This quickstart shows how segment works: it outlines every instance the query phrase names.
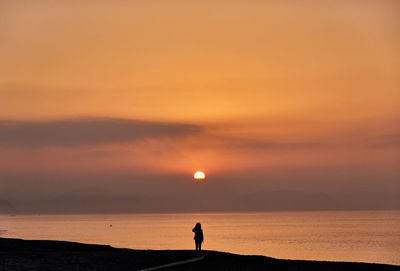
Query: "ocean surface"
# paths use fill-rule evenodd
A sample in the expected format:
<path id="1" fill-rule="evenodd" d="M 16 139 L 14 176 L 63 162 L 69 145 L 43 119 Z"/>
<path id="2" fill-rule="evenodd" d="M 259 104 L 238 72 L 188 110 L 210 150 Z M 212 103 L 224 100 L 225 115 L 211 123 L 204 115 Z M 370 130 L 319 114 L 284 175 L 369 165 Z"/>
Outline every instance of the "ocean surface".
<path id="1" fill-rule="evenodd" d="M 197 221 L 202 223 L 205 237 L 204 249 L 229 252 L 241 254 L 262 255 L 283 259 L 294 259 L 383 263 L 400 265 L 400 211 L 316 211 L 314 212 L 274 212 L 252 213 L 204 213 L 182 214 L 125 214 L 103 215 L 32 215 L 0 216 L 0 237 L 35 239 L 67 240 L 87 243 L 108 244 L 116 247 L 138 249 L 193 249 L 194 245 L 192 229 Z"/>

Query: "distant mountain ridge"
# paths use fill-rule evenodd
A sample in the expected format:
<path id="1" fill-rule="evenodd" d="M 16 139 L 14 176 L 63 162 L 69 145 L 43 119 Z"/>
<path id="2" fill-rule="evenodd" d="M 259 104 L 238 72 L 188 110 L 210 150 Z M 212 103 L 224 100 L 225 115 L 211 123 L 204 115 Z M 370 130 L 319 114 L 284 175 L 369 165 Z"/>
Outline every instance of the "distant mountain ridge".
<path id="1" fill-rule="evenodd" d="M 309 210 L 330 210 L 334 209 L 338 206 L 338 202 L 329 195 L 325 193 L 319 193 L 313 192 L 313 193 L 290 190 L 278 190 L 276 191 L 265 191 L 248 194 L 240 198 L 238 202 L 245 202 L 243 209 L 246 209 L 260 211 L 286 211 Z"/>
<path id="2" fill-rule="evenodd" d="M 320 192 L 307 192 L 292 190 L 277 190 L 275 191 L 263 191 L 247 194 L 242 196 L 237 199 L 237 202 L 242 202 L 242 206 L 237 206 L 237 208 L 243 211 L 288 211 L 323 210 L 396 210 L 400 209 L 400 201 L 398 200 L 391 194 L 379 192 L 373 193 L 347 193 L 345 192 L 341 195 L 336 195 Z"/>

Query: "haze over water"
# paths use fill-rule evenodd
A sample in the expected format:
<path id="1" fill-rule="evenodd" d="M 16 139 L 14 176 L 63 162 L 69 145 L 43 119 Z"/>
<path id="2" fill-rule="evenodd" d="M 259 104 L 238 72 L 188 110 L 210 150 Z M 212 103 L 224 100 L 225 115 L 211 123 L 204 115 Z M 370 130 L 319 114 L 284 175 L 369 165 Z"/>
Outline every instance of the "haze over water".
<path id="1" fill-rule="evenodd" d="M 203 226 L 205 237 L 204 249 L 223 251 L 242 254 L 255 254 L 284 259 L 296 259 L 382 263 L 400 265 L 400 211 L 317 211 L 315 212 L 275 212 L 253 213 L 211 213 L 189 214 L 142 214 L 98 215 L 54 215 L 0 216 L 0 230 L 7 230 L 0 236 L 29 239 L 40 239 L 65 240 L 89 243 L 108 244 L 117 247 L 137 249 L 193 249 L 194 244 L 191 230 L 196 222 L 200 221 Z"/>

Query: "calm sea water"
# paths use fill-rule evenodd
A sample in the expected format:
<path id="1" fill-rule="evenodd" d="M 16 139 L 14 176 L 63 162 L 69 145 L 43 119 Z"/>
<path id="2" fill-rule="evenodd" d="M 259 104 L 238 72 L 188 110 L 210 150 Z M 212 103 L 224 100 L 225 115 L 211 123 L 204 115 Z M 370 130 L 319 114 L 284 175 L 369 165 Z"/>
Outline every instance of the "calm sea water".
<path id="1" fill-rule="evenodd" d="M 78 241 L 87 243 L 108 244 L 117 247 L 140 249 L 192 249 L 194 245 L 192 229 L 197 221 L 202 223 L 205 236 L 204 249 L 223 251 L 242 254 L 255 254 L 284 259 L 297 259 L 370 262 L 400 265 L 400 211 L 325 211 L 323 212 L 276 212 L 254 213 L 164 214 L 131 214 L 109 215 L 60 215 L 0 216 L 0 236 L 28 239 L 44 239 Z"/>

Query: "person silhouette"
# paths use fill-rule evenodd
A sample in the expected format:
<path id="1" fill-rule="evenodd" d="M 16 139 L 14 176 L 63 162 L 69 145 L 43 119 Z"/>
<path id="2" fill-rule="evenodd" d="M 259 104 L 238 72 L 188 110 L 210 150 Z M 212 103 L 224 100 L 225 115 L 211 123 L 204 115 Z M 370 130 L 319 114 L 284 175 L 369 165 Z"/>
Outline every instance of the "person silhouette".
<path id="1" fill-rule="evenodd" d="M 198 222 L 192 230 L 195 234 L 194 237 L 196 250 L 201 250 L 201 246 L 204 239 L 203 232 L 201 226 L 202 225 Z"/>

